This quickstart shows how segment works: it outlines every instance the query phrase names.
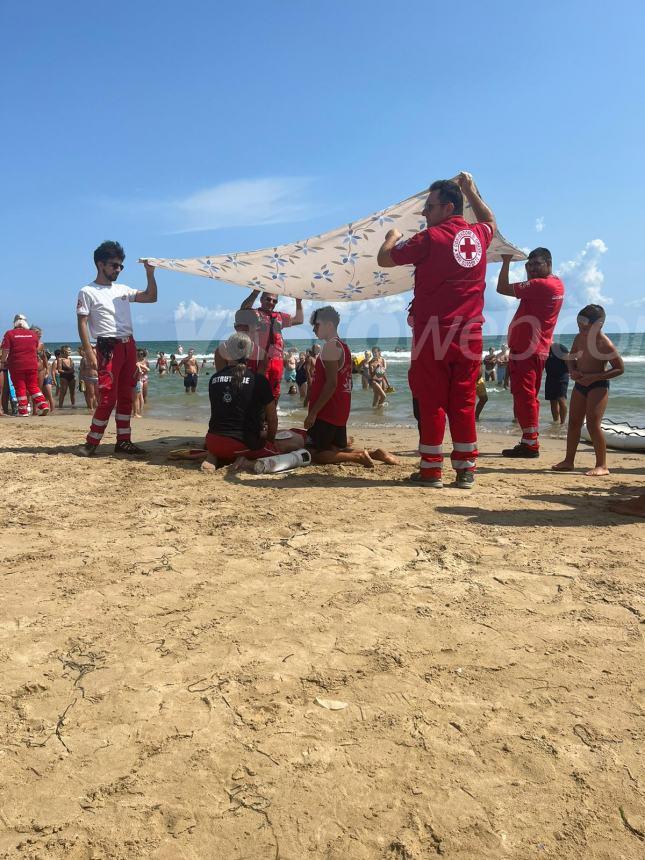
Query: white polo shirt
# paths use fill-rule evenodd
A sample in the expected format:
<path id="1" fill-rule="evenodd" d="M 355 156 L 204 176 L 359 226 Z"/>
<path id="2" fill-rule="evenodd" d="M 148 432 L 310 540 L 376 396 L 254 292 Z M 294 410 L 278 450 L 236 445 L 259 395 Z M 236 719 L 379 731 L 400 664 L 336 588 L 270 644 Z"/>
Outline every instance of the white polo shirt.
<path id="1" fill-rule="evenodd" d="M 94 282 L 79 290 L 77 305 L 77 315 L 89 317 L 88 322 L 89 332 L 92 339 L 99 337 L 125 337 L 132 336 L 133 330 L 130 306 L 139 291 L 125 285 L 115 283 L 103 286 Z"/>

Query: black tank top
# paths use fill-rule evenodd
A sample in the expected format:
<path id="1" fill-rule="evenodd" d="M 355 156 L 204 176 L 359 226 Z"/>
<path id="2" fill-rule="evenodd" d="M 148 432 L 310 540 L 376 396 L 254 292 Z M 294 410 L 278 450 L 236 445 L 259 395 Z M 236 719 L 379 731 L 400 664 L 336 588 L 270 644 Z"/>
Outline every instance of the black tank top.
<path id="1" fill-rule="evenodd" d="M 234 438 L 244 442 L 251 450 L 261 447 L 260 435 L 265 417 L 265 407 L 274 399 L 270 385 L 264 376 L 259 375 L 245 368 L 244 376 L 237 387 L 233 382 L 234 366 L 226 366 L 211 377 L 209 384 L 209 395 L 211 407 L 211 416 L 209 424 L 209 432 L 215 434 Z"/>

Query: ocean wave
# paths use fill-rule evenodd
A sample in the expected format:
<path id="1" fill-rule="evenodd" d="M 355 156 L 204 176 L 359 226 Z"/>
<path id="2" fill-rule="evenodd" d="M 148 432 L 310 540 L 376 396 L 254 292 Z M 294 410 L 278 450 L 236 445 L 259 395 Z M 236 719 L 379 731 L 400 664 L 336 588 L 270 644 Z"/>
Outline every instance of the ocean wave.
<path id="1" fill-rule="evenodd" d="M 389 363 L 406 362 L 410 363 L 411 357 L 411 351 L 382 351 L 382 355 Z M 645 363 L 645 355 L 623 355 L 623 361 L 627 364 L 636 364 Z M 487 350 L 482 353 L 482 360 L 487 354 Z"/>

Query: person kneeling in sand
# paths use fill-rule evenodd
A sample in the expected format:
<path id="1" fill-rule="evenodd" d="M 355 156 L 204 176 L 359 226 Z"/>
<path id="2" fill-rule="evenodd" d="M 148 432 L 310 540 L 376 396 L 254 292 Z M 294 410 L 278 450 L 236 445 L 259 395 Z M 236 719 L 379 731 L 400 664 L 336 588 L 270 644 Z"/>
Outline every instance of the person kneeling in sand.
<path id="1" fill-rule="evenodd" d="M 241 332 L 230 336 L 226 342 L 218 348 L 218 355 L 226 362 L 211 378 L 209 384 L 209 395 L 211 407 L 211 416 L 205 442 L 208 454 L 201 467 L 203 472 L 214 472 L 218 465 L 230 463 L 239 458 L 254 460 L 301 447 L 301 440 L 296 440 L 279 448 L 274 444 L 278 425 L 277 409 L 272 389 L 266 377 L 249 368 L 248 363 L 253 351 L 253 343 L 247 333 Z"/>
<path id="2" fill-rule="evenodd" d="M 312 462 L 319 464 L 333 464 L 354 463 L 373 468 L 375 459 L 391 465 L 397 462 L 392 455 L 380 448 L 373 451 L 364 450 L 354 450 L 348 446 L 346 428 L 351 406 L 352 374 L 352 355 L 347 345 L 339 339 L 337 330 L 340 319 L 338 312 L 331 305 L 314 310 L 310 320 L 315 336 L 324 341 L 321 353 L 315 358 L 308 402 L 308 413 L 303 426 L 308 432 L 306 444 L 312 452 Z"/>
<path id="3" fill-rule="evenodd" d="M 595 467 L 584 474 L 588 476 L 600 476 L 609 474 L 606 459 L 606 445 L 601 424 L 608 400 L 610 380 L 624 373 L 624 362 L 612 342 L 601 330 L 605 317 L 605 311 L 601 306 L 593 304 L 587 306 L 580 311 L 577 318 L 579 333 L 575 338 L 566 360 L 570 370 L 570 377 L 575 383 L 571 398 L 565 459 L 551 468 L 556 471 L 573 471 L 582 425 L 585 420 L 593 445 L 596 457 Z"/>

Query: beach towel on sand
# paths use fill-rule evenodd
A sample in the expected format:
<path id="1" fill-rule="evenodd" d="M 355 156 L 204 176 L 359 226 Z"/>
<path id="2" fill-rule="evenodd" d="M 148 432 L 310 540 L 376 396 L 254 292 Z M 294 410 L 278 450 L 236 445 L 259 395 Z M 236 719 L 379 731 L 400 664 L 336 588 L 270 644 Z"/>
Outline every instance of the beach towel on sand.
<path id="1" fill-rule="evenodd" d="M 256 289 L 281 295 L 318 301 L 359 301 L 401 293 L 413 289 L 413 266 L 380 269 L 377 263 L 377 253 L 388 229 L 396 227 L 407 239 L 427 226 L 421 213 L 428 191 L 424 190 L 389 208 L 320 235 L 272 248 L 246 252 L 210 255 L 187 259 L 147 258 L 155 267 L 216 279 L 248 289 Z M 488 262 L 501 261 L 501 254 L 512 254 L 515 261 L 525 259 L 526 255 L 518 248 L 510 243 L 497 231 L 487 253 Z M 464 200 L 464 218 L 472 224 L 476 219 L 469 204 Z"/>
<path id="2" fill-rule="evenodd" d="M 168 460 L 187 460 L 200 461 L 205 459 L 208 453 L 209 452 L 205 449 L 180 448 L 169 451 L 165 458 Z"/>

